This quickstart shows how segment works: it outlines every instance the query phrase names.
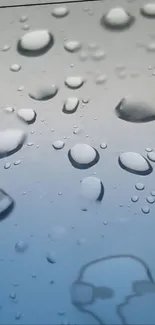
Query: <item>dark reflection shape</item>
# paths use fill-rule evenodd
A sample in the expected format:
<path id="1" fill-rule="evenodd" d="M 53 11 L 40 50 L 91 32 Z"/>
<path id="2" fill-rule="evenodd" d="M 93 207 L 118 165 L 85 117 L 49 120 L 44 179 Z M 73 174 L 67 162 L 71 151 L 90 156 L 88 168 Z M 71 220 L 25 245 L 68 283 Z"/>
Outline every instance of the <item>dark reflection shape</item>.
<path id="1" fill-rule="evenodd" d="M 129 26 L 130 28 L 132 24 L 133 25 L 135 21 L 135 17 L 131 15 L 128 12 L 127 14 L 129 18 L 129 20 L 125 23 L 122 25 L 123 24 L 117 25 L 113 25 L 109 23 L 106 16 L 107 16 L 107 14 L 103 15 L 100 20 L 100 22 L 101 26 L 109 30 L 116 31 L 122 31 L 129 28 Z"/>
<path id="2" fill-rule="evenodd" d="M 96 156 L 94 160 L 87 164 L 80 164 L 78 163 L 72 158 L 71 153 L 71 148 L 68 152 L 68 157 L 70 162 L 74 168 L 79 169 L 84 169 L 82 170 L 90 168 L 96 164 L 96 162 L 97 164 L 100 158 L 99 152 L 94 148 L 93 149 L 95 150 L 96 154 Z"/>
<path id="3" fill-rule="evenodd" d="M 52 92 L 48 94 L 46 92 L 46 87 L 45 89 L 45 93 L 44 95 L 44 90 L 42 96 L 36 96 L 31 93 L 29 93 L 29 97 L 35 100 L 42 101 L 46 101 L 51 99 L 56 96 L 56 95 L 58 91 L 58 87 L 54 92 L 50 91 Z"/>
<path id="4" fill-rule="evenodd" d="M 33 124 L 36 120 L 37 116 L 36 112 L 34 110 L 34 118 L 32 120 L 28 121 L 27 121 L 23 118 L 20 116 L 18 116 L 19 119 L 23 121 L 29 125 Z"/>
<path id="5" fill-rule="evenodd" d="M 147 13 L 145 11 L 142 7 L 140 10 L 141 15 L 145 17 L 146 18 L 151 19 L 155 19 L 155 14 L 152 14 L 150 15 Z"/>
<path id="6" fill-rule="evenodd" d="M 64 113 L 70 115 L 68 114 L 72 114 L 75 113 L 79 105 L 79 101 L 78 100 L 77 104 L 74 109 L 70 110 L 68 110 L 66 109 L 66 105 L 64 104 L 62 111 Z"/>
<path id="7" fill-rule="evenodd" d="M 151 165 L 148 160 L 144 157 L 142 156 L 146 161 L 148 165 L 148 170 L 144 171 L 137 171 L 125 166 L 121 161 L 120 157 L 118 158 L 118 162 L 121 168 L 133 174 L 145 176 L 150 174 L 151 172 L 152 174 L 153 169 Z"/>
<path id="8" fill-rule="evenodd" d="M 54 38 L 52 34 L 50 33 L 48 33 L 50 37 L 49 43 L 45 46 L 42 48 L 38 50 L 27 50 L 23 48 L 21 44 L 21 40 L 20 39 L 17 43 L 17 49 L 18 53 L 24 56 L 31 57 L 35 57 L 40 56 L 44 54 L 49 51 L 52 46 L 53 48 L 54 42 Z"/>
<path id="9" fill-rule="evenodd" d="M 15 153 L 21 149 L 23 145 L 26 140 L 26 135 L 24 135 L 24 136 L 19 144 L 15 149 L 8 151 L 2 152 L 4 153 L 0 152 L 0 159 L 2 159 L 11 155 Z"/>
<path id="10" fill-rule="evenodd" d="M 102 182 L 100 180 L 101 189 L 100 193 L 97 199 L 98 202 L 101 202 L 103 198 L 104 194 L 105 190 L 104 192 L 104 187 Z"/>
<path id="11" fill-rule="evenodd" d="M 151 281 L 144 280 L 140 280 L 142 281 L 137 281 L 133 282 L 132 286 L 133 290 L 137 295 L 141 296 L 146 294 L 153 293 L 155 294 L 155 284 L 150 282 Z"/>
<path id="12" fill-rule="evenodd" d="M 124 97 L 118 104 L 115 109 L 116 115 L 121 119 L 129 122 L 136 123 L 143 123 L 150 122 L 154 120 L 155 120 L 155 112 L 151 111 L 151 107 L 149 113 L 149 107 L 147 103 L 146 105 L 146 109 L 144 111 L 144 107 L 139 101 L 139 106 L 138 108 L 136 107 L 138 103 L 136 101 L 135 104 L 135 109 L 134 106 L 134 100 L 132 104 L 133 106 L 132 108 L 130 103 L 130 110 L 129 108 L 125 110 L 125 103 L 123 107 Z M 144 106 L 145 104 L 146 103 L 143 103 Z M 128 102 L 127 103 L 128 105 Z"/>
<path id="13" fill-rule="evenodd" d="M 4 220 L 9 214 L 13 211 L 15 204 L 14 200 L 4 191 L 1 188 L 0 191 L 0 221 Z M 1 209 L 1 203 L 3 207 L 3 201 L 6 200 L 6 206 L 5 203 L 2 211 Z"/>
<path id="14" fill-rule="evenodd" d="M 81 88 L 84 83 L 84 81 L 83 81 L 77 86 L 68 85 L 68 84 L 65 80 L 65 85 L 70 89 L 71 89 L 75 90 L 80 88 L 80 86 Z"/>

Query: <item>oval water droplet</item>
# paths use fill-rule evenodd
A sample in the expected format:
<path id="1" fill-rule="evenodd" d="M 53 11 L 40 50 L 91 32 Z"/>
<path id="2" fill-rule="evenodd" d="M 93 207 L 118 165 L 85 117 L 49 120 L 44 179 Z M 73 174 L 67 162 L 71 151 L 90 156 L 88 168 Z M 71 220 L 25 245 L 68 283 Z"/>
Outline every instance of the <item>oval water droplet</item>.
<path id="1" fill-rule="evenodd" d="M 155 120 L 155 108 L 152 106 L 140 100 L 137 100 L 131 97 L 132 98 L 123 98 L 116 107 L 115 110 L 116 113 L 119 118 L 129 122 L 142 123 L 151 121 Z"/>
<path id="2" fill-rule="evenodd" d="M 12 64 L 10 68 L 11 71 L 16 72 L 17 72 L 21 70 L 21 66 L 20 65 L 15 63 L 16 64 Z"/>
<path id="3" fill-rule="evenodd" d="M 39 56 L 45 53 L 52 47 L 54 43 L 54 39 L 52 34 L 47 30 L 35 30 L 25 34 L 25 35 L 21 37 L 17 44 L 17 50 L 21 55 L 28 56 Z"/>
<path id="4" fill-rule="evenodd" d="M 154 197 L 150 195 L 150 197 L 149 195 L 146 199 L 148 203 L 153 204 L 155 202 L 155 198 Z"/>
<path id="5" fill-rule="evenodd" d="M 147 155 L 148 159 L 153 162 L 155 162 L 155 152 L 149 152 Z"/>
<path id="6" fill-rule="evenodd" d="M 25 23 L 22 27 L 23 30 L 29 30 L 30 29 L 30 25 L 26 24 Z"/>
<path id="7" fill-rule="evenodd" d="M 11 167 L 11 163 L 7 162 L 4 166 L 4 169 L 9 169 Z"/>
<path id="8" fill-rule="evenodd" d="M 70 97 L 65 101 L 64 105 L 63 110 L 64 113 L 69 114 L 75 113 L 78 107 L 79 103 L 79 99 L 75 97 Z"/>
<path id="9" fill-rule="evenodd" d="M 115 30 L 120 29 L 124 29 L 131 26 L 134 23 L 135 19 L 133 16 L 126 12 L 123 8 L 119 7 L 117 7 L 109 10 L 101 19 L 101 25 L 106 28 Z"/>
<path id="10" fill-rule="evenodd" d="M 78 169 L 86 169 L 91 167 L 97 163 L 99 161 L 100 157 L 98 151 L 92 147 L 86 144 L 76 144 L 70 149 L 68 153 L 68 157 L 73 167 L 77 168 Z"/>
<path id="11" fill-rule="evenodd" d="M 146 17 L 151 18 L 155 18 L 155 3 L 151 2 L 153 3 L 148 3 L 143 6 L 140 10 L 141 14 Z"/>
<path id="12" fill-rule="evenodd" d="M 0 158 L 2 158 L 10 155 L 15 153 L 16 151 L 20 150 L 24 143 L 26 139 L 26 135 L 22 130 L 18 129 L 7 129 L 3 131 L 0 131 Z"/>
<path id="13" fill-rule="evenodd" d="M 69 12 L 68 8 L 64 6 L 59 6 L 61 7 L 55 7 L 52 12 L 51 14 L 55 17 L 57 18 L 61 18 L 66 17 L 69 13 Z"/>
<path id="14" fill-rule="evenodd" d="M 77 89 L 81 87 L 83 85 L 84 81 L 83 77 L 79 76 L 71 76 L 66 78 L 65 83 L 68 87 L 69 88 L 73 89 Z"/>
<path id="15" fill-rule="evenodd" d="M 52 98 L 56 95 L 58 91 L 58 87 L 54 84 L 50 85 L 52 86 L 46 85 L 41 85 L 36 87 L 29 92 L 29 96 L 33 99 L 43 101 L 48 100 Z"/>
<path id="16" fill-rule="evenodd" d="M 23 241 L 19 240 L 16 244 L 15 247 L 15 251 L 18 253 L 25 253 L 23 252 L 27 251 L 28 247 L 28 243 L 27 243 Z"/>
<path id="17" fill-rule="evenodd" d="M 17 165 L 21 164 L 21 160 L 16 160 L 14 163 L 15 166 L 19 166 Z"/>
<path id="18" fill-rule="evenodd" d="M 143 183 L 139 182 L 135 184 L 135 188 L 140 191 L 144 190 L 145 187 Z"/>
<path id="19" fill-rule="evenodd" d="M 46 256 L 47 261 L 52 264 L 56 263 L 55 256 L 56 255 L 52 252 L 48 252 Z"/>
<path id="20" fill-rule="evenodd" d="M 23 108 L 19 110 L 18 109 L 17 116 L 28 124 L 31 124 L 35 122 L 36 118 L 36 116 L 37 116 L 35 111 L 33 109 L 29 109 Z"/>
<path id="21" fill-rule="evenodd" d="M 135 203 L 139 200 L 139 197 L 137 196 L 132 196 L 131 199 L 132 202 Z"/>
<path id="22" fill-rule="evenodd" d="M 143 175 L 147 175 L 151 173 L 153 171 L 152 167 L 146 158 L 145 158 L 138 153 L 132 152 L 124 152 L 119 156 L 118 160 L 120 167 L 129 172 L 135 174 Z"/>
<path id="23" fill-rule="evenodd" d="M 14 108 L 12 107 L 7 107 L 6 106 L 5 111 L 9 113 L 13 113 L 14 112 Z"/>
<path id="24" fill-rule="evenodd" d="M 11 48 L 10 47 L 8 44 L 5 44 L 2 49 L 2 51 L 6 52 L 7 51 Z"/>
<path id="25" fill-rule="evenodd" d="M 52 145 L 54 149 L 58 150 L 62 149 L 65 145 L 65 143 L 63 141 L 59 140 L 55 141 L 54 141 Z"/>
<path id="26" fill-rule="evenodd" d="M 150 212 L 150 208 L 147 206 L 143 206 L 141 209 L 141 210 L 144 214 L 148 214 Z"/>
<path id="27" fill-rule="evenodd" d="M 14 201 L 11 197 L 11 196 L 6 193 L 6 192 L 1 189 L 0 190 L 0 221 L 7 217 L 12 211 L 15 205 Z"/>
<path id="28" fill-rule="evenodd" d="M 100 179 L 97 178 L 92 176 L 93 177 L 88 177 L 84 178 L 81 182 L 81 192 L 82 196 L 90 200 L 97 201 L 101 201 L 103 199 L 104 193 L 104 188 L 103 184 Z"/>
<path id="29" fill-rule="evenodd" d="M 70 40 L 66 41 L 65 40 L 64 47 L 68 52 L 76 52 L 80 50 L 82 45 L 81 44 L 79 41 L 75 40 L 71 40 L 69 41 Z"/>

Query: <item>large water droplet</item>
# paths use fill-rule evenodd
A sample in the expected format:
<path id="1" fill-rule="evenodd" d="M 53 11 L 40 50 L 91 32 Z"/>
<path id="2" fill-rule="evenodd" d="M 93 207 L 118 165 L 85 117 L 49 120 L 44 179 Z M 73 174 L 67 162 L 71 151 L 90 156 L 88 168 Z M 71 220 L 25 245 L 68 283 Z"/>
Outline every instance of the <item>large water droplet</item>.
<path id="1" fill-rule="evenodd" d="M 78 169 L 86 169 L 91 167 L 96 164 L 99 160 L 100 157 L 98 151 L 92 147 L 86 144 L 76 144 L 69 150 L 68 155 L 70 161 L 73 166 L 74 167 Z"/>
<path id="2" fill-rule="evenodd" d="M 147 155 L 148 159 L 153 162 L 155 162 L 155 152 L 149 152 Z"/>
<path id="3" fill-rule="evenodd" d="M 20 240 L 20 241 L 17 242 L 15 246 L 15 251 L 18 253 L 24 253 L 28 248 L 28 244 L 25 242 Z"/>
<path id="4" fill-rule="evenodd" d="M 58 150 L 62 149 L 65 145 L 65 143 L 64 142 L 60 140 L 55 140 L 57 141 L 54 141 L 52 145 L 54 149 Z"/>
<path id="5" fill-rule="evenodd" d="M 117 29 L 123 29 L 131 26 L 134 22 L 135 18 L 128 13 L 122 8 L 121 7 L 117 7 L 109 10 L 101 19 L 101 25 L 107 28 L 116 30 Z"/>
<path id="6" fill-rule="evenodd" d="M 130 98 L 123 98 L 119 103 L 115 109 L 116 113 L 119 118 L 130 122 L 141 123 L 147 122 L 155 120 L 155 108 L 152 106 L 140 100 L 138 100 Z"/>
<path id="7" fill-rule="evenodd" d="M 72 40 L 69 41 L 69 40 L 64 43 L 64 48 L 69 52 L 76 52 L 81 49 L 81 43 L 78 41 L 74 40 L 70 41 Z"/>
<path id="8" fill-rule="evenodd" d="M 90 200 L 99 201 L 103 200 L 104 190 L 103 184 L 100 179 L 97 178 L 92 176 L 93 177 L 88 177 L 84 178 L 81 182 L 81 192 L 82 196 Z"/>
<path id="9" fill-rule="evenodd" d="M 13 199 L 4 191 L 1 188 L 0 190 L 0 220 L 1 220 L 5 218 L 11 213 L 13 209 L 15 204 Z"/>
<path id="10" fill-rule="evenodd" d="M 15 63 L 16 64 L 12 64 L 10 68 L 11 71 L 16 72 L 17 72 L 21 70 L 21 66 L 20 65 Z"/>
<path id="11" fill-rule="evenodd" d="M 71 114 L 75 112 L 76 112 L 77 108 L 79 104 L 79 99 L 75 97 L 70 97 L 65 101 L 64 105 L 63 110 L 63 112 L 67 114 Z"/>
<path id="12" fill-rule="evenodd" d="M 29 96 L 33 99 L 42 101 L 51 99 L 52 98 L 56 95 L 58 91 L 58 87 L 54 84 L 50 85 L 52 86 L 45 85 L 41 85 L 37 87 L 36 87 L 29 92 Z"/>
<path id="13" fill-rule="evenodd" d="M 64 6 L 59 6 L 61 7 L 55 7 L 52 12 L 51 14 L 55 17 L 58 18 L 62 18 L 68 15 L 69 13 L 69 12 L 68 8 Z"/>
<path id="14" fill-rule="evenodd" d="M 148 162 L 146 158 L 145 158 L 138 153 L 132 152 L 125 152 L 120 155 L 118 160 L 120 167 L 121 167 L 125 170 L 134 174 L 145 175 L 147 175 L 151 173 L 153 169 L 149 162 Z"/>
<path id="15" fill-rule="evenodd" d="M 65 81 L 65 83 L 69 88 L 73 89 L 77 89 L 81 87 L 83 85 L 84 81 L 83 77 L 79 76 L 69 76 L 71 77 L 67 77 Z"/>
<path id="16" fill-rule="evenodd" d="M 143 6 L 140 10 L 141 14 L 146 17 L 151 18 L 155 18 L 155 3 L 151 2 L 153 3 L 148 3 Z"/>
<path id="17" fill-rule="evenodd" d="M 0 132 L 0 158 L 2 158 L 10 155 L 13 154 L 21 148 L 26 139 L 26 135 L 22 130 L 18 129 L 7 129 L 5 130 Z"/>
<path id="18" fill-rule="evenodd" d="M 47 30 L 34 30 L 34 31 L 27 33 L 23 36 L 21 38 L 18 42 L 17 45 L 17 49 L 20 54 L 26 56 L 37 56 L 41 55 L 45 53 L 52 47 L 54 43 L 54 39 L 51 33 Z"/>
<path id="19" fill-rule="evenodd" d="M 17 113 L 18 117 L 26 122 L 28 123 L 26 124 L 31 124 L 35 122 L 36 118 L 36 116 L 37 116 L 35 111 L 32 109 L 25 109 L 24 108 L 20 109 Z"/>

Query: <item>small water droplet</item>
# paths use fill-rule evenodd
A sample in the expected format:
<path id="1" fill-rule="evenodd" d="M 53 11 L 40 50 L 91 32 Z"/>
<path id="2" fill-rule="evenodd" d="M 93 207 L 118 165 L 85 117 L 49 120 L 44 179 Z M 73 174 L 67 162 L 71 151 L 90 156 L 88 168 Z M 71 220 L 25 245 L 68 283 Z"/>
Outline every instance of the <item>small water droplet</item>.
<path id="1" fill-rule="evenodd" d="M 135 203 L 136 202 L 140 199 L 139 198 L 138 196 L 132 196 L 131 199 L 131 201 Z"/>
<path id="2" fill-rule="evenodd" d="M 12 107 L 6 107 L 5 110 L 7 113 L 13 113 L 14 112 L 14 108 Z"/>
<path id="3" fill-rule="evenodd" d="M 11 48 L 10 47 L 8 44 L 5 44 L 2 49 L 2 51 L 6 52 L 7 51 Z"/>
<path id="4" fill-rule="evenodd" d="M 107 79 L 107 76 L 105 74 L 101 74 L 97 76 L 96 81 L 95 81 L 97 85 L 101 85 L 106 83 Z"/>
<path id="5" fill-rule="evenodd" d="M 17 44 L 17 50 L 21 55 L 28 56 L 39 56 L 45 53 L 52 47 L 54 43 L 54 39 L 51 33 L 47 30 L 35 30 L 27 33 L 23 36 L 19 40 Z"/>
<path id="6" fill-rule="evenodd" d="M 80 55 L 79 56 L 80 61 L 86 61 L 88 58 L 88 53 L 85 51 L 81 51 Z"/>
<path id="7" fill-rule="evenodd" d="M 56 263 L 55 257 L 55 253 L 51 252 L 48 252 L 46 256 L 47 261 L 52 264 Z"/>
<path id="8" fill-rule="evenodd" d="M 119 29 L 119 30 L 122 29 L 129 27 L 134 23 L 135 19 L 135 18 L 128 13 L 122 8 L 121 7 L 117 7 L 109 10 L 101 19 L 101 24 L 102 26 L 107 28 L 116 30 Z"/>
<path id="9" fill-rule="evenodd" d="M 155 42 L 151 42 L 146 45 L 146 50 L 149 52 L 155 52 Z"/>
<path id="10" fill-rule="evenodd" d="M 66 42 L 65 40 L 64 47 L 68 52 L 72 52 L 72 53 L 76 52 L 80 50 L 82 45 L 81 44 L 79 41 L 75 40 L 67 40 Z"/>
<path id="11" fill-rule="evenodd" d="M 81 192 L 82 196 L 90 200 L 99 201 L 101 201 L 103 199 L 104 193 L 104 188 L 103 184 L 100 179 L 97 178 L 93 176 L 92 176 L 84 178 L 81 182 Z"/>
<path id="12" fill-rule="evenodd" d="M 22 27 L 23 30 L 29 30 L 30 29 L 30 25 L 26 24 L 25 23 Z"/>
<path id="13" fill-rule="evenodd" d="M 10 68 L 11 71 L 16 72 L 17 72 L 21 70 L 21 66 L 20 65 L 15 63 L 16 64 L 12 64 Z"/>
<path id="14" fill-rule="evenodd" d="M 99 161 L 100 157 L 98 151 L 92 147 L 86 144 L 76 144 L 70 149 L 68 153 L 68 157 L 73 167 L 77 168 L 78 169 L 86 169 L 91 167 L 97 163 Z"/>
<path id="15" fill-rule="evenodd" d="M 152 149 L 150 148 L 146 148 L 146 150 L 145 148 L 146 152 L 152 152 Z"/>
<path id="16" fill-rule="evenodd" d="M 145 187 L 144 184 L 139 182 L 140 183 L 136 183 L 135 186 L 136 189 L 141 191 L 142 189 L 143 191 Z"/>
<path id="17" fill-rule="evenodd" d="M 50 85 L 52 86 L 44 85 L 43 84 L 41 85 L 36 87 L 29 92 L 29 95 L 32 99 L 37 100 L 43 101 L 48 100 L 52 98 L 56 95 L 58 91 L 58 87 L 54 84 Z"/>
<path id="18" fill-rule="evenodd" d="M 21 240 L 20 240 L 16 243 L 15 247 L 15 251 L 18 253 L 25 253 L 23 252 L 27 251 L 28 247 L 28 243 L 25 242 Z"/>
<path id="19" fill-rule="evenodd" d="M 29 147 L 33 146 L 33 143 L 32 142 L 28 142 L 27 145 Z"/>
<path id="20" fill-rule="evenodd" d="M 17 90 L 21 92 L 22 91 L 24 90 L 24 86 L 20 85 L 22 86 L 19 86 Z"/>
<path id="21" fill-rule="evenodd" d="M 152 196 L 148 196 L 146 199 L 148 203 L 153 204 L 155 202 L 155 198 Z"/>
<path id="22" fill-rule="evenodd" d="M 132 152 L 124 152 L 119 156 L 118 160 L 120 167 L 129 172 L 134 174 L 141 175 L 147 175 L 151 173 L 153 169 L 152 168 L 152 167 L 146 159 L 138 153 Z"/>
<path id="23" fill-rule="evenodd" d="M 35 111 L 32 109 L 23 108 L 19 110 L 18 109 L 17 115 L 20 119 L 24 121 L 28 124 L 31 124 L 35 122 L 36 118 L 36 116 L 37 116 Z"/>
<path id="24" fill-rule="evenodd" d="M 143 206 L 141 209 L 141 210 L 144 214 L 148 214 L 150 212 L 150 208 L 147 206 Z"/>
<path id="25" fill-rule="evenodd" d="M 96 50 L 95 52 L 91 54 L 92 59 L 96 61 L 99 61 L 105 59 L 106 55 L 104 51 L 100 50 Z"/>
<path id="26" fill-rule="evenodd" d="M 10 293 L 9 297 L 11 298 L 9 299 L 15 300 L 16 298 L 16 294 L 14 293 Z"/>
<path id="27" fill-rule="evenodd" d="M 55 17 L 57 18 L 61 18 L 66 17 L 69 13 L 69 11 L 67 7 L 63 6 L 58 6 L 60 7 L 55 7 L 52 12 L 51 14 Z"/>
<path id="28" fill-rule="evenodd" d="M 9 169 L 11 167 L 11 163 L 7 162 L 9 163 L 7 163 L 4 165 L 4 169 Z"/>
<path id="29" fill-rule="evenodd" d="M 155 3 L 151 2 L 153 3 L 148 3 L 143 6 L 140 10 L 141 14 L 146 17 L 150 18 L 154 18 L 155 16 Z"/>
<path id="30" fill-rule="evenodd" d="M 155 162 L 155 152 L 149 152 L 147 155 L 148 159 L 153 162 Z"/>
<path id="31" fill-rule="evenodd" d="M 69 76 L 71 77 L 67 77 L 65 81 L 65 83 L 69 88 L 73 89 L 77 89 L 81 87 L 83 85 L 84 81 L 83 77 L 79 76 Z"/>
<path id="32" fill-rule="evenodd" d="M 79 103 L 79 99 L 75 97 L 70 97 L 65 101 L 64 105 L 63 110 L 64 113 L 69 114 L 75 113 L 78 107 Z"/>
<path id="33" fill-rule="evenodd" d="M 90 99 L 88 98 L 84 98 L 86 99 L 82 99 L 82 103 L 87 104 L 89 103 Z"/>
<path id="34" fill-rule="evenodd" d="M 21 160 L 16 160 L 14 163 L 15 167 L 16 166 L 20 164 L 21 164 Z"/>
<path id="35" fill-rule="evenodd" d="M 20 22 L 22 23 L 27 21 L 28 20 L 28 16 L 26 15 L 24 15 L 20 17 Z"/>
<path id="36" fill-rule="evenodd" d="M 106 149 L 107 148 L 107 144 L 105 143 L 101 143 L 100 146 L 101 149 Z"/>
<path id="37" fill-rule="evenodd" d="M 54 149 L 59 150 L 63 148 L 64 148 L 65 144 L 64 142 L 60 140 L 55 140 L 57 141 L 54 141 L 52 145 Z"/>
<path id="38" fill-rule="evenodd" d="M 22 319 L 21 318 L 21 313 L 19 312 L 18 311 L 15 315 L 15 319 L 18 320 Z"/>

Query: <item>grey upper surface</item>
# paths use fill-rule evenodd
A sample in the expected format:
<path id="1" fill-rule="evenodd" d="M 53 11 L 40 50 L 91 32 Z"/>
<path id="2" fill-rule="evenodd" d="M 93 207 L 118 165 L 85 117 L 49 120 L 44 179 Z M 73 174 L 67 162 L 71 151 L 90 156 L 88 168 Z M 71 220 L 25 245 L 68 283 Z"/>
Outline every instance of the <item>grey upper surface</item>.
<path id="1" fill-rule="evenodd" d="M 130 94 L 155 105 L 155 52 L 147 52 L 146 45 L 150 42 L 154 42 L 154 20 L 145 18 L 140 15 L 141 0 L 130 2 L 119 0 L 119 6 L 125 7 L 136 19 L 134 24 L 128 29 L 117 32 L 104 29 L 99 21 L 109 8 L 118 5 L 117 1 L 108 1 L 101 2 L 66 4 L 70 12 L 68 16 L 62 19 L 57 19 L 51 15 L 54 5 L 44 6 L 0 9 L 0 49 L 6 44 L 10 45 L 9 51 L 0 51 L 0 130 L 13 127 L 19 127 L 25 130 L 29 136 L 26 145 L 14 155 L 0 160 L 0 185 L 16 202 L 15 208 L 8 218 L 0 222 L 0 269 L 1 273 L 0 280 L 0 325 L 23 324 L 95 324 L 93 317 L 76 310 L 71 303 L 70 287 L 82 265 L 97 258 L 111 254 L 133 254 L 145 260 L 150 267 L 155 278 L 154 246 L 155 212 L 155 204 L 150 205 L 150 214 L 144 214 L 140 209 L 147 204 L 146 198 L 155 187 L 155 171 L 147 176 L 138 176 L 121 169 L 118 163 L 118 157 L 122 151 L 135 151 L 146 157 L 146 148 L 155 148 L 155 122 L 141 124 L 129 123 L 119 119 L 115 113 L 115 107 L 123 97 Z M 20 37 L 26 33 L 20 20 L 23 15 L 28 16 L 29 31 L 36 29 L 47 29 L 54 35 L 54 44 L 46 54 L 36 57 L 21 56 L 17 51 L 17 43 Z M 105 302 L 104 308 L 105 324 L 117 324 L 117 317 L 111 308 L 123 301 L 123 288 L 132 290 L 132 275 L 134 276 L 129 264 L 128 269 L 115 273 L 115 264 L 110 268 L 109 275 L 112 279 L 111 285 L 115 284 L 119 292 L 112 305 Z M 89 170 L 77 170 L 69 163 L 68 150 L 77 143 L 88 143 L 100 152 L 100 161 Z M 133 302 L 125 310 L 129 324 L 155 324 L 154 295 L 149 295 Z M 81 211 L 85 204 L 80 197 L 80 182 L 82 178 L 93 175 L 101 179 L 105 188 L 105 193 L 101 204 L 88 204 L 88 211 Z M 27 95 L 32 88 L 40 83 L 50 85 L 54 83 L 60 87 L 57 95 L 49 101 L 35 101 Z M 17 119 L 16 113 L 19 108 L 34 108 L 37 114 L 36 123 L 27 126 Z M 67 97 L 79 97 L 80 104 L 75 114 L 67 115 L 62 112 L 63 104 Z M 77 90 L 68 89 L 65 84 L 66 76 L 79 75 L 85 79 L 83 86 Z M 81 41 L 82 51 L 72 54 L 64 49 L 65 39 Z M 28 241 L 30 249 L 24 254 L 17 254 L 13 248 L 18 240 Z M 62 140 L 66 143 L 62 150 L 57 151 L 51 146 L 54 140 Z M 56 264 L 47 263 L 46 255 L 50 250 L 56 254 Z M 94 53 L 99 50 L 106 52 L 104 59 L 94 61 Z M 97 282 L 102 279 L 100 287 L 107 286 L 102 269 L 96 277 Z M 20 72 L 12 72 L 9 67 L 15 63 L 21 65 Z M 96 84 L 97 75 L 106 76 L 107 82 L 100 84 Z M 137 192 L 135 185 L 138 181 L 145 184 L 144 190 Z M 16 110 L 10 115 L 3 109 L 12 105 Z M 139 195 L 139 201 L 134 204 L 130 200 L 133 195 Z M 17 294 L 17 299 L 10 301 L 9 296 L 12 292 Z M 102 142 L 107 142 L 107 149 L 103 150 L 99 147 Z M 82 130 L 78 135 L 73 132 L 77 126 Z M 8 161 L 12 168 L 5 170 L 4 166 Z M 22 159 L 21 165 L 15 166 L 14 162 Z M 134 280 L 141 280 L 138 270 Z M 17 312 L 21 313 L 20 321 L 15 318 Z M 82 100 L 88 101 L 87 105 L 82 105 Z M 18 92 L 19 86 L 23 86 L 23 90 Z M 123 73 L 117 74 L 123 68 Z M 127 280 L 131 281 L 128 287 Z"/>

